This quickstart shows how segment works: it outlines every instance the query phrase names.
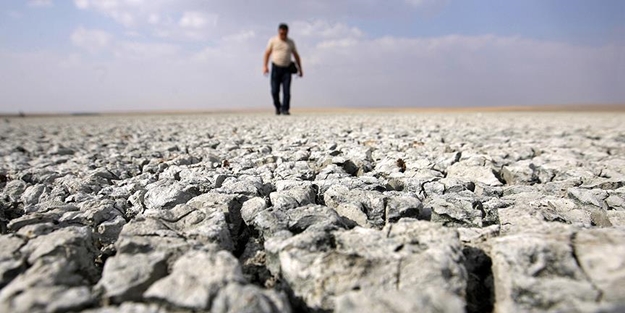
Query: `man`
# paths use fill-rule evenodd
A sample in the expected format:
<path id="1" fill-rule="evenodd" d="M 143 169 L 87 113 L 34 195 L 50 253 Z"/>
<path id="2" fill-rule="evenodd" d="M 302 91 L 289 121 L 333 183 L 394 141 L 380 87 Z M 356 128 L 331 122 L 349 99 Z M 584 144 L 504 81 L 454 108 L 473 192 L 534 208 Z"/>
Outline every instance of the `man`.
<path id="1" fill-rule="evenodd" d="M 297 65 L 299 77 L 303 77 L 303 72 L 300 57 L 296 49 L 294 41 L 288 38 L 288 26 L 285 24 L 280 24 L 278 28 L 278 35 L 270 39 L 264 55 L 263 74 L 269 74 L 268 63 L 270 55 L 272 61 L 271 80 L 271 91 L 275 108 L 276 108 L 276 115 L 289 115 L 290 105 L 290 89 L 292 74 L 289 68 L 292 62 L 291 55 L 295 56 L 294 57 Z M 283 89 L 283 101 L 281 105 L 280 101 L 280 88 L 281 84 Z"/>

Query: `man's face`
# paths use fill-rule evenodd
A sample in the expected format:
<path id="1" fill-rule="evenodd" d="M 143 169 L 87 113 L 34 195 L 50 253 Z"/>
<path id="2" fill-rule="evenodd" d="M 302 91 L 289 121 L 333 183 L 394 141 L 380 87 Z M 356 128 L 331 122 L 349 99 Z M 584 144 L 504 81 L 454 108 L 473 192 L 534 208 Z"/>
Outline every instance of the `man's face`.
<path id="1" fill-rule="evenodd" d="M 278 32 L 280 39 L 285 40 L 286 40 L 288 34 L 288 30 L 284 29 L 279 29 Z"/>

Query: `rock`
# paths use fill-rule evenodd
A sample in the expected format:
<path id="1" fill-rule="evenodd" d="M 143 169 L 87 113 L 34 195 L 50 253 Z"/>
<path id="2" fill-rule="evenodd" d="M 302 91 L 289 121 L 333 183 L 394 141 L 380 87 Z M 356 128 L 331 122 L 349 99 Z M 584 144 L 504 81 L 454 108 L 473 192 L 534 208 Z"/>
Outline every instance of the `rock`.
<path id="1" fill-rule="evenodd" d="M 100 242 L 105 245 L 114 243 L 118 238 L 121 231 L 123 227 L 126 223 L 126 221 L 123 217 L 119 216 L 115 216 L 113 219 L 100 223 L 97 228 L 98 237 Z"/>
<path id="2" fill-rule="evenodd" d="M 170 312 L 161 306 L 156 304 L 145 304 L 141 303 L 125 302 L 118 306 L 108 306 L 100 308 L 84 310 L 81 312 L 86 313 L 165 313 Z"/>
<path id="3" fill-rule="evenodd" d="M 368 217 L 366 213 L 366 209 L 359 203 L 341 203 L 334 207 L 334 209 L 339 215 L 352 221 L 358 225 L 365 227 L 372 227 L 368 220 Z"/>
<path id="4" fill-rule="evenodd" d="M 35 287 L 29 290 L 25 293 L 20 294 L 15 297 L 10 304 L 6 303 L 0 303 L 0 308 L 5 312 L 64 312 L 80 310 L 93 304 L 96 301 L 88 287 L 83 286 L 81 287 Z"/>
<path id="5" fill-rule="evenodd" d="M 580 188 L 589 189 L 594 189 L 611 190 L 615 190 L 625 186 L 625 177 L 621 176 L 617 178 L 597 178 L 590 181 L 580 186 Z"/>
<path id="6" fill-rule="evenodd" d="M 574 230 L 565 228 L 544 233 L 526 233 L 506 236 L 492 240 L 492 247 L 491 256 L 493 264 L 494 285 L 496 290 L 495 312 L 540 311 L 586 311 L 595 306 L 601 292 L 595 288 L 591 282 L 587 281 L 584 272 L 578 265 L 570 239 Z"/>
<path id="7" fill-rule="evenodd" d="M 501 175 L 503 179 L 508 185 L 521 184 L 531 185 L 541 183 L 539 176 L 539 171 L 535 165 L 529 161 L 521 161 L 515 163 L 511 165 L 504 166 L 501 171 Z"/>
<path id="8" fill-rule="evenodd" d="M 295 188 L 273 192 L 270 195 L 270 200 L 273 207 L 280 209 L 286 209 L 286 210 L 303 206 L 310 204 L 316 204 L 316 191 L 311 184 L 310 186 L 302 188 Z"/>
<path id="9" fill-rule="evenodd" d="M 277 271 L 293 290 L 296 296 L 301 297 L 311 309 L 328 310 L 334 309 L 335 298 L 354 290 L 375 293 L 394 290 L 405 290 L 413 293 L 428 287 L 439 288 L 457 296 L 460 303 L 466 284 L 466 272 L 461 264 L 462 256 L 457 233 L 451 229 L 447 229 L 435 224 L 404 219 L 395 224 L 391 224 L 381 231 L 356 227 L 352 230 L 329 232 L 307 231 L 292 237 L 274 236 L 264 243 L 268 256 L 268 267 L 273 271 Z"/>
<path id="10" fill-rule="evenodd" d="M 25 272 L 19 275 L 0 291 L 0 312 L 30 312 L 37 311 L 56 312 L 77 310 L 92 304 L 95 300 L 90 291 L 88 284 L 94 282 L 90 276 L 86 276 L 80 260 L 76 261 L 77 257 L 71 258 L 66 258 L 62 256 L 52 256 L 44 258 L 37 259 L 33 265 Z"/>
<path id="11" fill-rule="evenodd" d="M 25 243 L 25 241 L 17 237 L 6 235 L 0 235 L 0 247 L 3 247 L 0 251 L 0 289 L 6 285 L 20 273 L 25 270 L 24 260 L 19 257 L 19 250 Z"/>
<path id="12" fill-rule="evenodd" d="M 625 190 L 619 189 L 620 190 L 616 190 L 608 192 L 609 196 L 606 200 L 605 200 L 609 210 L 618 210 L 625 211 Z"/>
<path id="13" fill-rule="evenodd" d="M 605 210 L 607 207 L 604 201 L 608 198 L 608 194 L 606 191 L 599 189 L 594 189 L 590 190 L 581 188 L 569 188 L 567 192 L 568 197 L 573 200 L 579 205 L 583 207 L 591 207 L 600 208 Z"/>
<path id="14" fill-rule="evenodd" d="M 26 205 L 34 205 L 38 203 L 41 196 L 44 192 L 46 188 L 45 185 L 41 184 L 31 186 L 27 187 L 23 194 L 21 196 L 21 201 Z"/>
<path id="15" fill-rule="evenodd" d="M 166 234 L 170 232 L 171 236 L 180 236 L 184 238 L 197 240 L 201 242 L 218 244 L 225 249 L 231 251 L 235 248 L 233 241 L 223 208 L 207 205 L 206 203 L 192 202 L 191 205 L 181 204 L 169 210 L 147 211 L 142 215 L 154 221 L 154 223 L 162 225 L 158 227 L 163 229 Z"/>
<path id="16" fill-rule="evenodd" d="M 390 180 L 389 178 L 387 185 L 386 184 L 386 189 L 390 191 L 403 191 L 405 187 L 405 186 L 404 182 L 400 179 L 396 178 L 391 178 Z"/>
<path id="17" fill-rule="evenodd" d="M 35 238 L 42 235 L 46 235 L 60 228 L 52 223 L 40 223 L 38 224 L 34 224 L 25 226 L 19 229 L 16 233 L 24 238 L 30 239 Z"/>
<path id="18" fill-rule="evenodd" d="M 484 242 L 492 238 L 498 237 L 500 233 L 501 227 L 500 225 L 491 225 L 483 228 L 467 227 L 469 228 L 461 227 L 457 228 L 461 242 L 468 244 L 476 245 Z"/>
<path id="19" fill-rule="evenodd" d="M 104 297 L 108 298 L 115 303 L 121 303 L 125 301 L 136 301 L 141 300 L 144 292 L 156 281 L 167 275 L 167 255 L 162 252 L 150 252 L 133 254 L 121 253 L 112 257 L 108 258 L 104 266 L 101 280 L 98 283 L 98 288 L 102 288 L 104 292 Z"/>
<path id="20" fill-rule="evenodd" d="M 610 220 L 605 211 L 601 209 L 595 209 L 591 211 L 590 217 L 591 221 L 591 225 L 595 226 L 604 227 L 612 227 L 613 225 Z"/>
<path id="21" fill-rule="evenodd" d="M 546 221 L 567 223 L 578 226 L 589 227 L 591 226 L 591 219 L 588 210 L 578 208 L 578 207 L 571 199 L 552 197 L 546 197 L 540 201 L 539 211 L 541 211 L 542 215 Z"/>
<path id="22" fill-rule="evenodd" d="M 500 235 L 505 236 L 513 234 L 523 233 L 530 229 L 540 229 L 548 226 L 547 222 L 545 221 L 544 216 L 540 211 L 533 208 L 526 204 L 516 204 L 498 211 L 501 226 Z"/>
<path id="23" fill-rule="evenodd" d="M 385 215 L 387 224 L 396 222 L 400 219 L 405 217 L 408 218 L 415 218 L 425 220 L 430 220 L 430 212 L 426 212 L 421 201 L 417 198 L 412 196 L 402 194 L 398 196 L 389 196 L 386 206 L 386 210 Z"/>
<path id="24" fill-rule="evenodd" d="M 7 196 L 9 201 L 14 202 L 19 202 L 22 195 L 28 187 L 26 183 L 24 181 L 20 180 L 12 180 L 8 182 L 7 182 L 4 188 L 3 194 Z"/>
<path id="25" fill-rule="evenodd" d="M 464 312 L 464 303 L 458 296 L 437 288 L 425 288 L 416 293 L 400 290 L 396 291 L 392 290 L 373 293 L 357 291 L 348 292 L 338 297 L 336 301 L 336 308 L 334 312 L 339 313 L 378 312 L 395 312 L 399 313 L 422 312 L 446 312 L 450 313 L 460 312 Z"/>
<path id="26" fill-rule="evenodd" d="M 47 153 L 50 155 L 58 155 L 62 156 L 67 155 L 72 155 L 76 152 L 70 148 L 64 147 L 61 145 L 56 145 Z"/>
<path id="27" fill-rule="evenodd" d="M 624 227 L 625 225 L 625 211 L 607 211 L 606 213 L 608 217 L 608 218 L 613 225 L 613 227 Z"/>
<path id="28" fill-rule="evenodd" d="M 256 215 L 267 208 L 267 204 L 265 200 L 259 197 L 255 197 L 244 202 L 241 208 L 241 216 L 244 221 L 247 225 L 251 225 Z"/>
<path id="29" fill-rule="evenodd" d="M 277 232 L 288 229 L 288 217 L 286 212 L 279 210 L 275 210 L 272 208 L 257 213 L 249 225 L 253 227 L 257 231 L 264 237 L 267 238 L 271 237 Z"/>
<path id="30" fill-rule="evenodd" d="M 177 256 L 181 255 L 190 249 L 196 242 L 186 239 L 170 229 L 157 219 L 149 218 L 141 218 L 139 217 L 124 225 L 115 244 L 116 253 L 126 253 L 130 254 L 147 253 L 155 251 L 159 251 L 163 252 L 169 256 Z"/>
<path id="31" fill-rule="evenodd" d="M 209 214 L 211 218 L 222 218 L 217 215 L 213 215 L 218 211 L 221 211 L 224 215 L 233 245 L 235 249 L 239 245 L 241 241 L 245 241 L 247 234 L 247 229 L 241 215 L 241 209 L 244 202 L 248 200 L 247 196 L 236 194 L 221 194 L 212 192 L 193 198 L 187 204 L 193 208 L 204 210 Z M 207 221 L 207 224 L 211 224 L 213 229 L 217 224 L 223 231 L 222 222 L 217 223 Z M 224 241 L 220 241 L 226 250 L 230 250 L 227 246 L 227 241 L 225 237 L 221 237 Z M 197 229 L 201 231 L 201 226 Z"/>
<path id="32" fill-rule="evenodd" d="M 423 183 L 422 187 L 422 191 L 425 197 L 432 197 L 435 195 L 443 195 L 445 192 L 445 185 L 437 179 L 435 180 L 434 180 Z"/>
<path id="33" fill-rule="evenodd" d="M 78 205 L 79 211 L 72 211 L 63 213 L 61 217 L 57 220 L 62 224 L 76 224 L 87 225 L 95 227 L 103 222 L 115 219 L 117 217 L 123 217 L 124 214 L 117 208 L 116 204 L 113 200 L 107 199 L 109 200 L 85 200 Z"/>
<path id="34" fill-rule="evenodd" d="M 590 229 L 577 232 L 573 239 L 573 245 L 576 259 L 581 268 L 593 285 L 600 290 L 602 302 L 617 304 L 622 306 L 625 305 L 625 265 L 622 261 L 625 257 L 625 232 L 621 229 Z"/>
<path id="35" fill-rule="evenodd" d="M 171 274 L 153 284 L 144 294 L 146 298 L 165 301 L 174 305 L 190 309 L 205 310 L 209 309 L 213 300 L 221 289 L 230 283 L 243 283 L 244 281 L 241 269 L 236 259 L 230 253 L 223 251 L 215 252 L 192 250 L 180 257 L 174 264 Z"/>
<path id="36" fill-rule="evenodd" d="M 68 213 L 80 211 L 80 209 L 73 205 L 68 205 L 57 203 L 50 203 L 42 204 L 40 203 L 33 207 L 29 207 L 26 209 L 34 211 L 33 214 L 26 214 L 20 217 L 11 220 L 8 225 L 9 230 L 16 231 L 20 230 L 22 227 L 30 225 L 45 223 L 49 223 L 58 224 L 62 216 Z M 41 213 L 37 211 L 42 211 Z"/>
<path id="37" fill-rule="evenodd" d="M 324 195 L 324 201 L 326 205 L 337 210 L 340 214 L 355 221 L 363 226 L 370 226 L 380 228 L 384 225 L 384 216 L 386 209 L 385 207 L 386 197 L 377 192 L 358 190 L 350 190 L 346 187 L 341 185 L 334 185 L 327 190 Z M 364 222 L 364 216 L 358 212 L 363 212 L 366 216 L 366 222 Z"/>
<path id="38" fill-rule="evenodd" d="M 346 178 L 351 176 L 349 173 L 345 172 L 345 170 L 341 167 L 335 164 L 330 164 L 321 169 L 319 173 L 316 175 L 315 180 L 328 180 Z M 277 171 L 279 170 L 278 168 Z"/>
<path id="39" fill-rule="evenodd" d="M 498 179 L 490 168 L 481 166 L 467 166 L 461 163 L 456 163 L 447 168 L 447 177 L 453 178 L 457 178 L 472 182 L 478 184 L 482 184 L 490 186 L 501 186 L 502 182 Z"/>
<path id="40" fill-rule="evenodd" d="M 252 285 L 243 285 L 235 283 L 231 283 L 220 290 L 218 295 L 215 299 L 211 309 L 211 313 L 240 313 L 247 312 L 251 313 L 255 312 L 262 313 L 291 313 L 291 307 L 285 294 L 276 292 L 272 290 L 264 290 Z"/>
<path id="41" fill-rule="evenodd" d="M 441 171 L 445 171 L 451 166 L 459 161 L 463 153 L 459 152 L 447 152 L 445 153 L 444 153 L 434 161 L 434 169 Z"/>
<path id="42" fill-rule="evenodd" d="M 76 266 L 76 270 L 88 280 L 96 282 L 99 277 L 99 272 L 94 263 L 96 251 L 95 251 L 93 234 L 90 228 L 86 227 L 78 227 L 70 226 L 30 240 L 20 251 L 25 256 L 28 263 L 32 264 L 41 259 L 52 259 L 71 260 Z"/>
<path id="43" fill-rule="evenodd" d="M 183 204 L 199 194 L 193 187 L 184 186 L 179 181 L 169 181 L 163 180 L 149 186 L 144 198 L 144 203 L 147 209 L 166 209 L 171 208 L 178 204 Z"/>
<path id="44" fill-rule="evenodd" d="M 286 214 L 288 218 L 288 230 L 295 234 L 300 233 L 312 227 L 319 230 L 348 229 L 353 228 L 356 224 L 349 220 L 342 217 L 335 211 L 326 206 L 316 205 L 307 205 L 309 206 L 300 207 L 286 211 Z"/>
<path id="45" fill-rule="evenodd" d="M 498 210 L 486 207 L 486 209 L 473 193 L 469 192 L 463 192 L 455 194 L 448 194 L 438 197 L 432 198 L 427 204 L 431 207 L 432 213 L 431 221 L 442 224 L 446 226 L 479 227 L 483 227 L 498 224 L 499 220 Z"/>
<path id="46" fill-rule="evenodd" d="M 260 177 L 248 176 L 242 176 L 237 178 L 233 177 L 229 177 L 224 180 L 220 188 L 217 189 L 217 192 L 228 194 L 240 194 L 250 196 L 250 197 L 264 195 L 264 183 Z"/>

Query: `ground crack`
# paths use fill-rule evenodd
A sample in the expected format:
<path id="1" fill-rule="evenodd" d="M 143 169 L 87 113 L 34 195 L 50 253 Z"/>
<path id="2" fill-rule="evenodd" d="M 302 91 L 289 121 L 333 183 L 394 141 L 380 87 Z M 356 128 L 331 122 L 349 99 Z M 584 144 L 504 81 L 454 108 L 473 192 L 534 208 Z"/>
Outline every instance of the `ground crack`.
<path id="1" fill-rule="evenodd" d="M 594 282 L 582 266 L 577 254 L 576 247 L 575 243 L 578 232 L 574 232 L 570 237 L 569 246 L 570 246 L 572 255 L 578 267 L 583 274 L 586 281 L 588 281 L 592 286 L 598 293 L 597 297 L 595 300 L 596 304 L 602 301 L 604 296 L 603 292 Z"/>
<path id="2" fill-rule="evenodd" d="M 470 246 L 463 247 L 464 260 L 464 265 L 467 271 L 467 284 L 465 292 L 466 294 L 466 312 L 472 313 L 483 312 L 492 312 L 494 307 L 495 297 L 495 293 L 492 269 L 492 261 L 489 255 L 483 250 L 479 248 Z"/>

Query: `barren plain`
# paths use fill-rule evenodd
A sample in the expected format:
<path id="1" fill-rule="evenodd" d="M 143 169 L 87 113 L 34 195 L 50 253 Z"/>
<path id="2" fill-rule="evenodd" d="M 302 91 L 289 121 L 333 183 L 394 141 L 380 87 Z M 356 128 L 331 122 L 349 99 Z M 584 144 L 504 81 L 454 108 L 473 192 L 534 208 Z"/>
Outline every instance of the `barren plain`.
<path id="1" fill-rule="evenodd" d="M 625 112 L 447 112 L 393 112 L 361 113 L 335 112 L 277 116 L 266 114 L 223 114 L 6 118 L 0 124 L 0 312 L 491 312 L 625 312 Z"/>

